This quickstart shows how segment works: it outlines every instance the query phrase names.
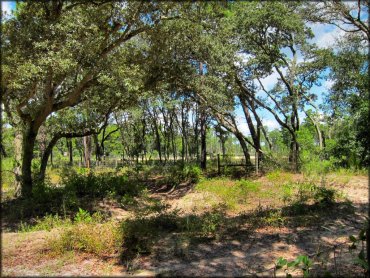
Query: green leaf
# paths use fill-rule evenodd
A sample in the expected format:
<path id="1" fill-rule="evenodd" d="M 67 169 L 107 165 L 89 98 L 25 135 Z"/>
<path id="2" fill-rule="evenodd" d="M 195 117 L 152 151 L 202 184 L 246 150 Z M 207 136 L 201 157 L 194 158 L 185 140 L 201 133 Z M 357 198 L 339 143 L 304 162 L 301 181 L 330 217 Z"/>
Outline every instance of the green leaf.
<path id="1" fill-rule="evenodd" d="M 355 262 L 353 262 L 357 265 L 361 266 L 363 269 L 368 270 L 369 268 L 368 262 L 366 260 L 359 257 L 357 257 L 356 259 L 355 257 Z"/>
<path id="2" fill-rule="evenodd" d="M 285 265 L 287 264 L 287 260 L 281 257 L 279 257 L 276 263 L 276 267 L 277 269 L 281 268 Z"/>

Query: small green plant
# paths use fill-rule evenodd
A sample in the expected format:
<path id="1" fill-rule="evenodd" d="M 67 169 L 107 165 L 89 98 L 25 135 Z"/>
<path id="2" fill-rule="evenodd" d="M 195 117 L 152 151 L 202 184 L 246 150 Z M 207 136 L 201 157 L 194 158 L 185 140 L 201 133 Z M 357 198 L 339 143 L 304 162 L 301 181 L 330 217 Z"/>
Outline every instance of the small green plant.
<path id="1" fill-rule="evenodd" d="M 85 222 L 86 223 L 92 222 L 92 218 L 89 212 L 84 210 L 80 208 L 79 209 L 77 213 L 74 218 L 74 221 L 77 223 Z"/>
<path id="2" fill-rule="evenodd" d="M 360 250 L 356 257 L 354 261 L 354 264 L 359 265 L 364 271 L 365 272 L 369 270 L 369 265 L 367 260 L 366 259 L 365 255 L 365 251 L 366 233 L 368 229 L 367 226 L 369 225 L 367 220 L 365 227 L 360 230 L 358 236 L 351 235 L 349 238 L 352 244 L 350 245 L 349 249 L 350 251 L 357 250 L 358 250 L 358 246 L 360 245 Z"/>
<path id="3" fill-rule="evenodd" d="M 310 269 L 313 263 L 312 262 L 308 257 L 304 255 L 300 255 L 294 260 L 289 262 L 285 259 L 281 257 L 279 258 L 275 264 L 274 275 L 275 278 L 276 276 L 276 271 L 285 267 L 287 271 L 290 268 L 297 269 L 297 268 L 301 269 L 304 278 L 305 277 L 309 277 Z M 286 272 L 286 277 L 292 277 L 291 273 Z"/>
<path id="4" fill-rule="evenodd" d="M 335 202 L 335 197 L 336 191 L 333 189 L 331 189 L 323 187 L 317 187 L 316 189 L 315 187 L 315 192 L 313 197 L 315 201 L 316 202 L 318 203 L 326 206 L 331 205 Z"/>

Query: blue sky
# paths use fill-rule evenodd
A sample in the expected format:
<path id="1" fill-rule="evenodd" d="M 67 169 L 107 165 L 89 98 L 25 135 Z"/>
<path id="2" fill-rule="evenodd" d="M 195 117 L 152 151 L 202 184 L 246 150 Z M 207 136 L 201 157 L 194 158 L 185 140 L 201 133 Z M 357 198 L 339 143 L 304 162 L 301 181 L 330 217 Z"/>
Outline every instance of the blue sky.
<path id="1" fill-rule="evenodd" d="M 1 1 L 1 7 L 2 11 L 6 11 L 9 15 L 12 9 L 13 10 L 14 10 L 16 5 L 16 2 L 14 1 Z"/>

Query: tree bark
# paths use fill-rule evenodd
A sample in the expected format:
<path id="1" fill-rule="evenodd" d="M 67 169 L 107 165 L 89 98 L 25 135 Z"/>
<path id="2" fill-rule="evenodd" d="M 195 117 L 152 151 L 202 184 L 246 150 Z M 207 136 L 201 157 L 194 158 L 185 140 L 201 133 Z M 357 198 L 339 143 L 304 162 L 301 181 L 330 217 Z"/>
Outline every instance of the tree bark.
<path id="1" fill-rule="evenodd" d="M 200 164 L 200 168 L 204 170 L 206 169 L 207 165 L 207 159 L 206 136 L 206 128 L 207 130 L 206 121 L 207 120 L 206 117 L 207 117 L 205 112 L 202 108 L 200 114 L 200 135 L 201 147 Z"/>
<path id="2" fill-rule="evenodd" d="M 70 138 L 65 139 L 67 140 L 68 151 L 69 155 L 69 165 L 72 166 L 73 164 L 73 148 L 72 139 Z"/>
<path id="3" fill-rule="evenodd" d="M 250 156 L 249 152 L 248 147 L 244 139 L 244 137 L 242 133 L 236 132 L 234 134 L 238 140 L 242 149 L 243 153 L 245 158 L 246 164 L 247 167 L 252 165 L 250 158 Z"/>
<path id="4" fill-rule="evenodd" d="M 37 134 L 37 130 L 32 124 L 28 124 L 24 131 L 23 135 L 22 152 L 22 179 L 21 194 L 23 198 L 29 199 L 32 195 L 33 180 L 32 177 L 32 164 L 34 148 Z"/>
<path id="5" fill-rule="evenodd" d="M 84 157 L 85 167 L 87 168 L 91 168 L 91 136 L 85 136 L 83 137 L 84 153 Z"/>
<path id="6" fill-rule="evenodd" d="M 14 141 L 14 148 L 15 166 L 14 170 L 15 176 L 15 188 L 16 188 L 15 192 L 15 196 L 17 197 L 21 196 L 22 190 L 21 186 L 22 180 L 21 170 L 22 154 L 22 146 L 23 136 L 22 132 L 18 129 L 16 129 Z"/>
<path id="7" fill-rule="evenodd" d="M 45 149 L 41 159 L 41 162 L 39 174 L 38 179 L 39 177 L 39 181 L 44 181 L 45 177 L 46 167 L 47 169 L 47 163 L 50 155 L 51 155 L 53 148 L 57 142 L 61 137 L 59 136 L 54 136 Z"/>

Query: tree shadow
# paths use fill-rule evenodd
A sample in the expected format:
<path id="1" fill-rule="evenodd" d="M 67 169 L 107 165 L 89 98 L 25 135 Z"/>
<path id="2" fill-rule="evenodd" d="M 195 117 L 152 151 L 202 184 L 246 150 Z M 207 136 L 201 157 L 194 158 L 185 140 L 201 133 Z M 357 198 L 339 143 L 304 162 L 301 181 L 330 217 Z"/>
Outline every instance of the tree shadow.
<path id="1" fill-rule="evenodd" d="M 319 274 L 326 270 L 347 275 L 358 276 L 362 270 L 353 266 L 349 258 L 347 239 L 350 234 L 357 234 L 366 220 L 355 215 L 352 206 L 347 201 L 328 204 L 298 204 L 292 204 L 279 209 L 273 208 L 260 208 L 254 211 L 234 216 L 227 215 L 222 207 L 202 214 L 178 215 L 172 212 L 164 212 L 150 217 L 133 220 L 126 225 L 133 225 L 132 233 L 125 234 L 126 238 L 130 238 L 135 240 L 124 242 L 125 249 L 121 255 L 122 259 L 126 264 L 129 260 L 136 270 L 144 268 L 163 276 L 238 276 L 253 275 L 272 276 L 274 264 L 279 256 L 293 260 L 299 255 L 306 255 L 315 260 L 314 271 Z M 337 248 L 337 256 L 335 264 L 332 257 L 333 247 Z M 147 231 L 140 235 L 139 229 Z M 144 244 L 139 249 L 135 244 Z M 144 257 L 146 264 L 141 262 Z M 321 257 L 316 255 L 321 252 Z"/>

